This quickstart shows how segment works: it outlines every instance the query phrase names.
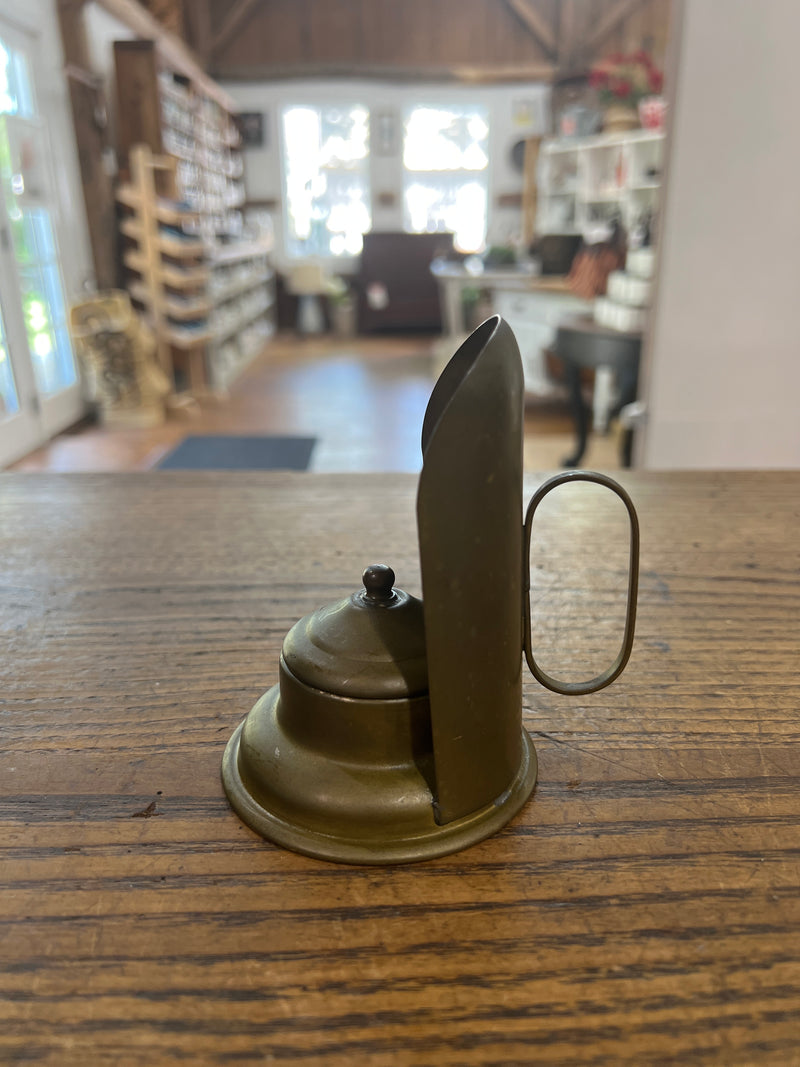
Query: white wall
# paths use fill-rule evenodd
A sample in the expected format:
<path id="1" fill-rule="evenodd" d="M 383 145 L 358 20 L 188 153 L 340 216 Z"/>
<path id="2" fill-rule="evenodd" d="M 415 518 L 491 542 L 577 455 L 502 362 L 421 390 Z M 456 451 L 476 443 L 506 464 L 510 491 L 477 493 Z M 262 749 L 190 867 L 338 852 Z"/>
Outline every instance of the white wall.
<path id="1" fill-rule="evenodd" d="M 671 103 L 671 132 L 661 232 L 657 296 L 652 319 L 644 387 L 649 413 L 640 459 L 647 468 L 800 467 L 800 126 L 798 122 L 797 56 L 800 39 L 800 0 L 686 0 L 676 18 L 679 70 Z"/>
<path id="2" fill-rule="evenodd" d="M 135 39 L 136 35 L 129 27 L 107 11 L 94 0 L 88 0 L 83 9 L 89 54 L 90 68 L 94 74 L 101 76 L 104 80 L 106 91 L 113 91 L 115 78 L 113 44 L 115 40 Z"/>
<path id="3" fill-rule="evenodd" d="M 386 112 L 394 114 L 397 124 L 397 154 L 390 156 L 371 155 L 371 178 L 373 229 L 383 231 L 402 230 L 402 192 L 401 123 L 404 109 L 411 104 L 431 103 L 488 106 L 490 119 L 489 243 L 502 243 L 521 230 L 521 214 L 519 208 L 499 208 L 496 202 L 498 195 L 521 192 L 523 178 L 510 165 L 510 151 L 515 142 L 526 136 L 543 134 L 549 130 L 549 87 L 539 84 L 470 87 L 408 83 L 398 84 L 359 80 L 291 80 L 280 82 L 244 83 L 225 83 L 224 88 L 239 103 L 241 111 L 264 112 L 268 143 L 263 149 L 250 149 L 245 152 L 245 184 L 249 198 L 282 200 L 279 124 L 281 108 L 298 102 L 365 104 L 373 116 Z M 532 121 L 522 124 L 515 122 L 518 102 L 531 102 Z M 281 221 L 276 219 L 276 259 L 281 263 L 283 238 Z M 394 206 L 382 208 L 378 203 L 379 193 L 393 193 Z"/>

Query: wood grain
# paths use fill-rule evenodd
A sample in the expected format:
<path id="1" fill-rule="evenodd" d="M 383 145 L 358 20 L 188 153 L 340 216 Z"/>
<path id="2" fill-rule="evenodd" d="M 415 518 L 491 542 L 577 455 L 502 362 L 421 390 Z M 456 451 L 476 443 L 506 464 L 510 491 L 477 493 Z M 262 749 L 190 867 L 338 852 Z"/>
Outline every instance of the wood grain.
<path id="1" fill-rule="evenodd" d="M 584 74 L 592 62 L 620 49 L 631 52 L 646 47 L 659 66 L 663 64 L 670 14 L 670 0 L 498 0 L 353 0 L 278 0 L 241 6 L 248 16 L 236 29 L 231 0 L 208 0 L 211 37 L 219 42 L 212 50 L 211 74 L 229 80 L 252 80 L 310 76 L 337 76 L 408 80 L 420 77 L 471 81 L 552 80 L 565 73 Z M 185 26 L 192 44 L 201 54 L 207 40 L 190 18 Z M 101 0 L 116 7 L 123 0 Z"/>
<path id="2" fill-rule="evenodd" d="M 114 63 L 118 106 L 117 131 L 117 148 L 124 166 L 128 166 L 129 153 L 137 145 L 144 144 L 156 155 L 164 152 L 162 133 L 162 116 L 159 91 L 157 55 L 151 40 L 134 40 L 114 41 Z"/>
<path id="3" fill-rule="evenodd" d="M 541 776 L 533 799 L 504 832 L 464 853 L 419 865 L 381 869 L 337 866 L 293 855 L 255 837 L 229 810 L 219 783 L 219 761 L 231 730 L 275 677 L 282 636 L 298 616 L 353 589 L 364 564 L 386 558 L 405 589 L 419 593 L 412 476 L 163 474 L 0 476 L 2 687 L 0 691 L 0 1061 L 57 1065 L 290 1063 L 429 1064 L 800 1064 L 800 909 L 797 764 L 800 474 L 625 474 L 642 521 L 643 547 L 639 630 L 631 664 L 614 687 L 573 701 L 525 684 L 525 720 L 538 748 Z M 591 495 L 560 496 L 539 523 L 533 564 L 537 641 L 556 668 L 575 674 L 615 643 L 624 571 L 623 519 Z M 559 619 L 568 607 L 574 624 L 565 638 Z"/>

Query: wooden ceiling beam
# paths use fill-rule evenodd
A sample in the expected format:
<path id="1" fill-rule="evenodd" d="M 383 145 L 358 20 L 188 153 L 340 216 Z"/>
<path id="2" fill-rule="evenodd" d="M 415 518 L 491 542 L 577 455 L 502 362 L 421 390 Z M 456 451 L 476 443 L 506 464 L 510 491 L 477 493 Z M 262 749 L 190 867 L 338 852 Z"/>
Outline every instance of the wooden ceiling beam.
<path id="1" fill-rule="evenodd" d="M 164 29 L 174 34 L 180 38 L 185 38 L 185 14 L 183 0 L 138 0 Z"/>
<path id="2" fill-rule="evenodd" d="M 229 12 L 224 22 L 215 36 L 210 51 L 210 57 L 217 57 L 222 53 L 241 30 L 243 30 L 246 24 L 255 12 L 261 0 L 239 0 Z"/>
<path id="3" fill-rule="evenodd" d="M 644 0 L 618 0 L 614 5 L 598 23 L 588 36 L 585 42 L 585 50 L 587 54 L 591 55 L 601 46 L 608 36 L 638 8 L 643 4 Z"/>
<path id="4" fill-rule="evenodd" d="M 324 78 L 355 77 L 381 81 L 417 82 L 422 77 L 430 82 L 485 84 L 518 81 L 551 81 L 556 73 L 554 65 L 542 62 L 521 64 L 487 64 L 479 66 L 463 64 L 435 67 L 426 67 L 365 63 L 355 66 L 351 63 L 320 62 L 314 62 L 260 65 L 223 62 L 215 68 L 216 76 L 231 81 L 278 80 L 298 78 Z"/>
<path id="5" fill-rule="evenodd" d="M 519 19 L 533 36 L 549 58 L 556 60 L 558 50 L 555 30 L 546 20 L 539 9 L 528 0 L 506 0 L 507 6 Z"/>
<path id="6" fill-rule="evenodd" d="M 465 82 L 486 83 L 509 81 L 549 81 L 554 77 L 555 65 L 546 63 L 525 64 L 486 64 L 479 66 L 456 64 L 444 70 L 430 72 L 432 76 L 438 75 L 450 80 Z M 428 77 L 428 72 L 423 73 Z"/>

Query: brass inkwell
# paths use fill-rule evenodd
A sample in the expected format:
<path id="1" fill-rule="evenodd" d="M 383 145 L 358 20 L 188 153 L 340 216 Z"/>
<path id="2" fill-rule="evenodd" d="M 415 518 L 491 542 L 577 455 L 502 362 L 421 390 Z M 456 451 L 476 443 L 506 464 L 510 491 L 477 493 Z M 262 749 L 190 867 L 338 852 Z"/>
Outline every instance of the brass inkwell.
<path id="1" fill-rule="evenodd" d="M 497 831 L 521 809 L 537 779 L 535 747 L 522 725 L 522 652 L 538 682 L 561 694 L 586 694 L 607 686 L 625 668 L 633 643 L 638 571 L 638 521 L 629 495 L 609 477 L 584 471 L 567 471 L 545 482 L 532 497 L 523 523 L 522 511 L 523 373 L 514 333 L 501 318 L 486 320 L 460 347 L 438 379 L 425 412 L 417 508 L 423 600 L 394 588 L 394 572 L 384 564 L 366 568 L 363 589 L 298 621 L 284 640 L 277 685 L 263 695 L 230 739 L 223 759 L 222 778 L 229 801 L 246 824 L 268 839 L 307 855 L 340 862 L 380 864 L 421 860 L 465 848 Z M 631 533 L 627 613 L 621 651 L 608 671 L 586 682 L 562 683 L 541 671 L 532 653 L 528 580 L 532 519 L 539 501 L 557 485 L 578 480 L 597 482 L 620 495 L 629 513 Z"/>

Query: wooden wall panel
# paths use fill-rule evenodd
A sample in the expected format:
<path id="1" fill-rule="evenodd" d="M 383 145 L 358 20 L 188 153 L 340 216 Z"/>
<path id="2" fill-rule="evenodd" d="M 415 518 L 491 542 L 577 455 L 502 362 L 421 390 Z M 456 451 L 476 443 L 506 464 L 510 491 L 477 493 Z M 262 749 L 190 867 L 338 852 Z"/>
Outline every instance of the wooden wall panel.
<path id="1" fill-rule="evenodd" d="M 350 0 L 329 0 L 323 5 L 317 5 L 309 16 L 307 26 L 309 51 L 312 56 L 321 62 L 351 61 L 363 59 L 364 53 L 362 27 L 357 4 Z"/>
<path id="2" fill-rule="evenodd" d="M 257 72 L 264 78 L 286 73 L 287 67 L 295 66 L 298 73 L 307 73 L 316 65 L 322 73 L 331 73 L 331 67 L 341 66 L 337 73 L 354 74 L 386 66 L 386 72 L 444 74 L 456 67 L 527 68 L 534 72 L 549 64 L 549 59 L 503 0 L 311 0 L 262 0 L 249 20 L 244 31 L 225 48 L 212 55 L 210 70 L 217 77 L 252 77 Z M 212 20 L 216 28 L 222 25 L 229 5 L 214 1 Z M 550 18 L 555 12 L 554 0 L 537 0 Z"/>
<path id="3" fill-rule="evenodd" d="M 296 75 L 414 77 L 482 77 L 492 81 L 508 77 L 547 78 L 584 69 L 588 61 L 613 52 L 648 47 L 659 62 L 663 61 L 667 38 L 670 0 L 632 0 L 625 18 L 590 51 L 586 43 L 611 14 L 620 10 L 620 0 L 523 0 L 523 9 L 516 12 L 507 0 L 256 0 L 248 10 L 238 33 L 223 36 L 216 48 L 213 41 L 242 0 L 194 0 L 208 6 L 211 37 L 208 68 L 215 77 L 268 79 Z M 550 28 L 559 48 L 559 61 L 555 65 L 525 22 L 524 5 L 533 6 L 541 21 Z M 178 0 L 149 0 L 168 6 Z M 190 36 L 197 19 L 187 19 Z"/>
<path id="4" fill-rule="evenodd" d="M 642 2 L 608 39 L 599 51 L 600 55 L 622 52 L 628 53 L 643 48 L 651 53 L 657 63 L 663 67 L 666 51 L 669 28 L 670 0 L 642 0 Z M 614 0 L 603 0 L 607 5 Z"/>
<path id="5" fill-rule="evenodd" d="M 585 42 L 609 5 L 609 0 L 589 0 L 588 3 L 582 0 L 573 5 L 573 31 L 575 43 L 574 54 L 575 58 L 583 61 L 586 57 Z"/>
<path id="6" fill-rule="evenodd" d="M 304 63 L 311 59 L 308 40 L 308 0 L 271 0 L 262 5 L 248 22 L 242 32 L 220 56 L 213 52 L 214 36 L 231 8 L 228 4 L 212 4 L 212 55 L 209 72 L 214 74 L 225 70 L 230 76 L 237 77 L 237 68 L 262 70 L 264 77 L 269 77 L 269 67 L 279 62 Z"/>
<path id="7" fill-rule="evenodd" d="M 371 4 L 369 0 L 362 0 L 361 7 L 364 30 L 364 47 L 366 54 L 380 62 L 409 66 L 409 60 L 414 57 L 413 62 L 429 66 L 431 53 L 436 47 L 432 40 L 431 20 L 415 18 L 413 9 L 410 13 L 404 4 L 387 5 Z"/>

